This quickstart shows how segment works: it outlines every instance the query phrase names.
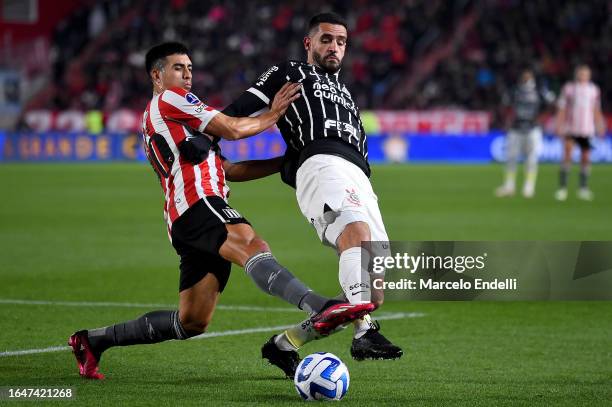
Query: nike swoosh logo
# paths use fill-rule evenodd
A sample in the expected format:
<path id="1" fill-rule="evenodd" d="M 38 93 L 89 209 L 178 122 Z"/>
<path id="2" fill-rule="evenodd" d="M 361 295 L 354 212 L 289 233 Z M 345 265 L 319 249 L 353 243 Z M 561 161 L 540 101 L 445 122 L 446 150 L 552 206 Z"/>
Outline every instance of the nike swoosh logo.
<path id="1" fill-rule="evenodd" d="M 364 290 L 350 294 L 353 296 L 358 294 L 368 292 L 365 290 Z"/>

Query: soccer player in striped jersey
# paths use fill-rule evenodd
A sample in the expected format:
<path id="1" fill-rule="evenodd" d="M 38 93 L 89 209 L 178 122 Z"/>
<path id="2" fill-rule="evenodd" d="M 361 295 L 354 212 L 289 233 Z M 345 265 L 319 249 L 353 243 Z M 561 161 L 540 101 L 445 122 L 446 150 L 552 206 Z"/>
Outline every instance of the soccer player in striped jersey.
<path id="1" fill-rule="evenodd" d="M 323 13 L 311 18 L 303 45 L 307 53 L 307 61 L 289 61 L 271 66 L 235 101 L 223 111 L 231 116 L 250 116 L 270 106 L 271 97 L 287 80 L 302 83 L 302 97 L 296 100 L 277 123 L 287 147 L 281 175 L 285 182 L 295 188 L 299 206 L 304 216 L 314 227 L 322 243 L 335 249 L 339 257 L 339 280 L 343 292 L 340 296 L 355 304 L 372 301 L 381 306 L 383 299 L 382 290 L 371 290 L 370 276 L 367 270 L 370 251 L 361 250 L 362 242 L 389 242 L 375 194 L 369 181 L 370 169 L 368 162 L 367 139 L 356 103 L 339 75 L 348 39 L 347 24 L 340 16 L 332 13 Z M 288 377 L 292 377 L 299 359 L 297 349 L 318 336 L 307 320 L 272 338 L 262 349 L 262 356 L 283 370 Z M 351 354 L 356 360 L 371 359 L 392 359 L 401 357 L 402 350 L 387 340 L 379 331 L 379 325 L 367 316 L 355 322 Z"/>
<path id="2" fill-rule="evenodd" d="M 228 280 L 232 263 L 242 266 L 258 287 L 268 294 L 276 296 L 311 314 L 309 321 L 321 336 L 343 324 L 358 319 L 374 309 L 374 304 L 351 304 L 317 295 L 273 258 L 267 243 L 258 236 L 247 220 L 227 203 L 229 191 L 226 181 L 243 181 L 260 178 L 279 171 L 281 159 L 250 161 L 232 164 L 221 155 L 218 143 L 219 137 L 234 140 L 254 135 L 273 125 L 299 96 L 299 85 L 285 83 L 274 96 L 270 111 L 256 118 L 231 118 L 204 104 L 191 90 L 192 66 L 187 49 L 183 44 L 172 42 L 153 47 L 146 55 L 146 69 L 153 85 L 153 97 L 143 116 L 143 135 L 147 155 L 160 181 L 165 198 L 164 215 L 170 240 L 180 258 L 179 310 L 152 311 L 134 320 L 96 329 L 78 331 L 69 338 L 82 377 L 93 379 L 104 379 L 98 368 L 101 354 L 110 347 L 156 343 L 173 339 L 184 340 L 204 332 L 211 319 L 219 297 Z"/>
<path id="3" fill-rule="evenodd" d="M 563 138 L 564 149 L 563 159 L 560 170 L 559 187 L 555 194 L 555 199 L 562 201 L 567 200 L 567 190 L 568 176 L 571 165 L 573 145 L 578 145 L 581 151 L 580 160 L 579 188 L 577 192 L 577 198 L 589 201 L 593 199 L 593 194 L 588 185 L 588 179 L 591 171 L 590 154 L 592 147 L 591 142 L 596 132 L 603 137 L 605 133 L 605 124 L 601 110 L 600 93 L 599 87 L 591 81 L 591 69 L 586 65 L 578 65 L 575 70 L 575 80 L 564 85 L 558 102 L 557 135 Z"/>

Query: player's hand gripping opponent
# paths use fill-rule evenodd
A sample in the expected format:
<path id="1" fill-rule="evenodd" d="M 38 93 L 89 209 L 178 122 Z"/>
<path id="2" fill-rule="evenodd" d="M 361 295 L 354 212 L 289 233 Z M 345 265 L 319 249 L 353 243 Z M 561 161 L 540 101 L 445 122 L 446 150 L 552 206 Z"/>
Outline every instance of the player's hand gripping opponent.
<path id="1" fill-rule="evenodd" d="M 270 107 L 270 111 L 276 114 L 279 120 L 283 116 L 288 107 L 296 100 L 300 97 L 301 83 L 296 83 L 286 82 L 276 94 L 274 98 Z"/>

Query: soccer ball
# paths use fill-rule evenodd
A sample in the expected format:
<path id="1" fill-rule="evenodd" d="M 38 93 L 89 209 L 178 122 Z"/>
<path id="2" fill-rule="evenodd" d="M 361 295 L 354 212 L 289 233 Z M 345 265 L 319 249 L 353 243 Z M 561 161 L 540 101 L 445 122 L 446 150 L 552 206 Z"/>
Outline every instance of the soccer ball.
<path id="1" fill-rule="evenodd" d="M 294 384 L 299 395 L 305 400 L 340 400 L 346 393 L 348 389 L 350 380 L 348 369 L 344 363 L 336 356 L 330 353 L 322 352 L 318 352 L 305 357 L 298 366 L 294 378 Z"/>

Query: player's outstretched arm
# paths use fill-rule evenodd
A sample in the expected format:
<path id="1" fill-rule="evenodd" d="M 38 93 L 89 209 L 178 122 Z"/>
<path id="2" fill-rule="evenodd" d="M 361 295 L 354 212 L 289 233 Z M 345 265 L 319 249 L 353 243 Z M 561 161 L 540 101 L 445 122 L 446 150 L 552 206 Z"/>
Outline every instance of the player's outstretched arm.
<path id="1" fill-rule="evenodd" d="M 264 160 L 254 160 L 232 163 L 227 160 L 223 161 L 225 176 L 228 181 L 237 182 L 248 181 L 266 177 L 278 172 L 280 170 L 283 160 L 283 156 Z"/>
<path id="2" fill-rule="evenodd" d="M 277 92 L 275 96 L 269 111 L 257 117 L 245 117 L 241 118 L 231 117 L 221 113 L 217 114 L 209 123 L 205 129 L 205 133 L 209 134 L 229 140 L 237 140 L 249 137 L 259 133 L 275 124 L 284 114 L 289 105 L 300 97 L 299 91 L 302 86 L 298 83 L 292 83 L 288 82 Z"/>

